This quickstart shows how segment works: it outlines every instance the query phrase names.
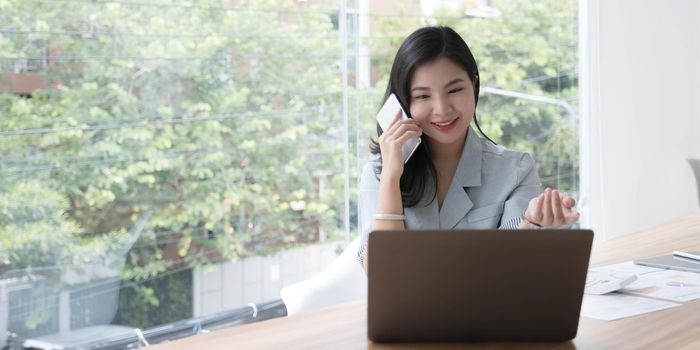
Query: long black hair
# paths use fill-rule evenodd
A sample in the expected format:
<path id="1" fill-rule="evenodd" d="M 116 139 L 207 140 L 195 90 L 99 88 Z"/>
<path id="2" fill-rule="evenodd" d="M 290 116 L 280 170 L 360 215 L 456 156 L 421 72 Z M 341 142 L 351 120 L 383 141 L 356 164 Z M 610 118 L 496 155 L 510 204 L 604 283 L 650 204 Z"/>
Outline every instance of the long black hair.
<path id="1" fill-rule="evenodd" d="M 422 64 L 433 61 L 442 57 L 448 58 L 465 70 L 474 86 L 475 108 L 479 95 L 479 76 L 477 64 L 466 42 L 452 28 L 444 26 L 421 27 L 406 38 L 398 50 L 394 59 L 387 88 L 383 100 L 387 100 L 391 93 L 395 94 L 406 112 L 410 115 L 410 84 L 413 73 Z M 400 189 L 404 207 L 412 207 L 418 204 L 424 193 L 429 179 L 437 184 L 436 170 L 431 158 L 425 133 L 423 135 L 421 144 L 406 164 L 400 180 Z M 381 154 L 380 147 L 376 141 L 372 140 L 370 147 L 371 153 L 375 155 Z M 479 125 L 475 111 L 473 119 L 478 130 L 489 141 L 494 142 L 484 134 Z M 381 165 L 374 170 L 378 177 L 381 172 Z M 381 136 L 382 128 L 377 123 L 377 134 Z M 437 194 L 437 185 L 433 194 L 433 201 Z"/>

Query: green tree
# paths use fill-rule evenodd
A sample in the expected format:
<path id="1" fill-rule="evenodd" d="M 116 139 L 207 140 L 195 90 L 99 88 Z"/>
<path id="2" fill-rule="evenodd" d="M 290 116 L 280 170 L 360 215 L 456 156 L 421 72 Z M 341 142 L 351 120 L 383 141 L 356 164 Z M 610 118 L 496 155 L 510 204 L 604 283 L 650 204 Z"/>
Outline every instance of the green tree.
<path id="1" fill-rule="evenodd" d="M 127 307 L 119 312 L 118 321 L 145 328 L 187 316 L 171 306 L 187 299 L 187 291 L 158 295 L 156 288 L 187 289 L 187 279 L 156 279 L 158 275 L 224 259 L 231 260 L 318 241 L 320 235 L 338 239 L 343 232 L 344 199 L 342 85 L 337 1 L 318 1 L 311 5 L 288 0 L 229 1 L 225 0 L 136 2 L 63 0 L 59 1 L 0 0 L 0 69 L 4 72 L 33 72 L 43 75 L 46 87 L 27 96 L 0 94 L 0 277 L 20 269 L 96 263 L 128 244 L 136 222 L 148 218 L 123 261 L 122 279 L 134 282 L 120 299 Z M 534 2 L 493 1 L 503 16 L 493 19 L 472 19 L 449 13 L 437 14 L 436 23 L 451 25 L 461 33 L 472 48 L 480 66 L 482 85 L 561 99 L 576 106 L 576 102 L 576 2 L 547 0 Z M 478 113 L 485 131 L 502 145 L 535 153 L 546 185 L 555 185 L 555 175 L 577 171 L 576 126 L 560 108 L 482 93 Z M 426 22 L 418 16 L 404 16 L 400 13 L 371 16 L 377 33 L 357 43 L 370 46 L 372 71 L 377 75 L 370 89 L 351 89 L 351 112 L 360 115 L 360 125 L 352 125 L 351 150 L 358 146 L 363 163 L 369 136 L 375 135 L 375 115 L 386 84 L 393 55 L 405 36 Z M 577 191 L 576 176 L 560 179 L 561 189 Z M 352 172 L 350 182 L 352 199 L 358 174 Z"/>
<path id="2" fill-rule="evenodd" d="M 63 260 L 83 260 L 88 246 L 96 255 L 106 254 L 111 244 L 147 214 L 151 218 L 126 258 L 127 268 L 121 273 L 125 280 L 144 281 L 169 270 L 274 251 L 317 240 L 320 232 L 333 239 L 342 231 L 337 218 L 343 212 L 342 169 L 342 128 L 340 106 L 341 79 L 337 66 L 340 49 L 327 3 L 300 9 L 294 1 L 262 1 L 234 6 L 228 1 L 201 1 L 184 4 L 178 1 L 140 2 L 28 1 L 0 0 L 0 20 L 7 33 L 0 42 L 0 55 L 7 65 L 42 73 L 48 88 L 34 92 L 30 98 L 5 94 L 0 97 L 0 151 L 2 158 L 0 189 L 0 252 L 4 270 L 59 264 Z M 139 289 L 142 299 L 157 306 L 146 287 Z M 319 182 L 329 187 L 319 195 Z M 35 257 L 36 249 L 50 253 Z"/>

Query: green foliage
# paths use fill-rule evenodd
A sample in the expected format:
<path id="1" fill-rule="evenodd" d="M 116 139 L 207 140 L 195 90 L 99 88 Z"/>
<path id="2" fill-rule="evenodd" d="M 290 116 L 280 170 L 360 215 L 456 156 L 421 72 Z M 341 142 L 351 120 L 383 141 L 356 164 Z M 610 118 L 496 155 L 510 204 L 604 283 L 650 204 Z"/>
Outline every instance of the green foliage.
<path id="1" fill-rule="evenodd" d="M 119 309 L 114 321 L 118 324 L 126 324 L 143 329 L 147 329 L 159 325 L 173 322 L 192 317 L 192 305 L 193 301 L 192 290 L 192 273 L 191 268 L 173 273 L 169 273 L 141 283 L 123 286 L 120 291 L 119 300 Z"/>
<path id="2" fill-rule="evenodd" d="M 495 1 L 491 4 L 503 13 L 499 18 L 461 20 L 454 24 L 455 28 L 467 41 L 479 64 L 481 85 L 538 96 L 553 98 L 569 104 L 575 110 L 577 106 L 577 1 L 562 1 L 548 0 L 535 2 Z M 540 102 L 482 93 L 479 101 L 478 116 L 484 131 L 495 141 L 508 147 L 533 153 L 538 162 L 543 185 L 574 192 L 578 192 L 578 117 L 559 106 Z"/>
<path id="3" fill-rule="evenodd" d="M 0 36 L 2 71 L 39 72 L 48 88 L 34 92 L 30 98 L 0 93 L 0 276 L 10 270 L 59 265 L 88 265 L 120 253 L 113 266 L 125 265 L 120 276 L 133 284 L 122 290 L 118 322 L 144 328 L 191 315 L 191 291 L 187 278 L 169 279 L 165 286 L 150 282 L 158 274 L 220 260 L 233 260 L 317 241 L 321 235 L 331 239 L 343 236 L 344 190 L 344 129 L 342 111 L 341 41 L 333 20 L 338 2 L 324 1 L 301 5 L 293 0 L 239 1 L 209 0 L 184 3 L 170 0 L 155 3 L 0 0 L 0 24 L 13 32 Z M 504 15 L 493 20 L 437 16 L 437 22 L 454 26 L 468 41 L 480 66 L 482 85 L 560 99 L 575 104 L 576 91 L 576 3 L 550 0 L 537 2 L 493 1 Z M 477 111 L 485 132 L 501 144 L 536 154 L 545 184 L 576 192 L 576 176 L 566 178 L 561 174 L 577 171 L 577 127 L 559 107 L 482 93 Z M 351 154 L 351 164 L 362 165 L 369 135 L 376 135 L 374 119 L 394 55 L 403 38 L 423 23 L 418 16 L 403 17 L 399 15 L 371 17 L 377 36 L 358 39 L 370 48 L 374 86 L 350 91 L 350 113 L 360 115 L 360 124 L 351 123 L 351 150 L 360 149 L 359 161 Z M 116 248 L 131 245 L 128 232 L 144 216 L 150 217 L 127 253 Z M 349 174 L 352 199 L 358 173 Z"/>
<path id="4" fill-rule="evenodd" d="M 337 64 L 340 47 L 330 19 L 329 4 L 308 5 L 306 11 L 299 11 L 294 1 L 260 1 L 235 7 L 228 1 L 200 1 L 186 4 L 176 1 L 145 3 L 62 1 L 58 2 L 2 0 L 0 18 L 4 28 L 17 30 L 0 38 L 0 57 L 15 57 L 21 71 L 36 70 L 44 76 L 47 87 L 28 98 L 0 94 L 0 130 L 17 131 L 0 135 L 0 216 L 0 270 L 56 265 L 69 261 L 83 262 L 85 256 L 109 254 L 110 246 L 148 212 L 151 216 L 132 249 L 121 258 L 126 267 L 121 273 L 125 281 L 142 281 L 172 269 L 266 253 L 317 240 L 321 231 L 331 239 L 342 233 L 336 217 L 343 211 L 343 192 L 331 179 L 342 172 L 342 145 L 335 141 L 343 134 L 339 98 L 342 87 Z M 154 307 L 162 296 L 145 287 L 133 287 L 144 307 Z M 291 209 L 292 201 L 304 201 L 304 208 Z M 328 191 L 319 195 L 319 182 L 325 182 Z M 33 58 L 49 55 L 47 65 Z"/>

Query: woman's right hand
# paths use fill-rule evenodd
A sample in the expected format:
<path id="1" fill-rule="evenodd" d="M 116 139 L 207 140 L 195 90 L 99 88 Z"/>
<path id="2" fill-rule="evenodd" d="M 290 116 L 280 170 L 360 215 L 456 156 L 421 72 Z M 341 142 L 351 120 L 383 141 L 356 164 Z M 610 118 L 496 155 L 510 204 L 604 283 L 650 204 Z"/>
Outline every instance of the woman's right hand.
<path id="1" fill-rule="evenodd" d="M 544 228 L 558 228 L 562 225 L 570 225 L 576 222 L 580 218 L 580 213 L 573 209 L 576 203 L 574 199 L 559 192 L 559 191 L 546 188 L 544 192 L 537 197 L 531 199 L 527 208 L 523 216 L 525 223 L 532 223 Z"/>
<path id="2" fill-rule="evenodd" d="M 406 120 L 399 120 L 402 114 L 399 108 L 388 129 L 384 131 L 378 140 L 380 146 L 382 162 L 382 178 L 388 177 L 397 180 L 401 177 L 404 167 L 404 162 L 402 152 L 402 146 L 410 139 L 422 136 L 422 129 L 418 126 L 416 121 L 410 118 Z"/>

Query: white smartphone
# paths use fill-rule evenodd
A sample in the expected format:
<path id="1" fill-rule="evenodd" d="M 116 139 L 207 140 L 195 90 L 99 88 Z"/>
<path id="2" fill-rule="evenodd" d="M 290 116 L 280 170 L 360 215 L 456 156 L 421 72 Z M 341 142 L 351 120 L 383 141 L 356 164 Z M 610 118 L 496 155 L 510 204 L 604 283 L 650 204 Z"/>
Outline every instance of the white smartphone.
<path id="1" fill-rule="evenodd" d="M 405 120 L 409 118 L 401 106 L 396 96 L 392 93 L 377 114 L 377 120 L 383 131 L 387 130 L 395 116 L 398 110 L 401 110 L 401 120 Z M 409 159 L 421 143 L 421 137 L 409 139 L 403 146 L 402 149 L 402 154 L 405 164 Z"/>

